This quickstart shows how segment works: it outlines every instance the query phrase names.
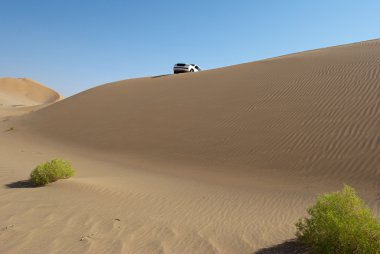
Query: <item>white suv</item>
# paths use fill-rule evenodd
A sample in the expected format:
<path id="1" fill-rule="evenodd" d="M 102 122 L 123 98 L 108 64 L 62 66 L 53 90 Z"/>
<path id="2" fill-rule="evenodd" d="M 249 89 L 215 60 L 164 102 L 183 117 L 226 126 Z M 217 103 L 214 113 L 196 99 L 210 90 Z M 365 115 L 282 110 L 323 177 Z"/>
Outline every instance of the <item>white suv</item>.
<path id="1" fill-rule="evenodd" d="M 197 65 L 193 64 L 178 63 L 174 65 L 173 70 L 174 74 L 188 72 L 198 72 L 202 70 Z"/>

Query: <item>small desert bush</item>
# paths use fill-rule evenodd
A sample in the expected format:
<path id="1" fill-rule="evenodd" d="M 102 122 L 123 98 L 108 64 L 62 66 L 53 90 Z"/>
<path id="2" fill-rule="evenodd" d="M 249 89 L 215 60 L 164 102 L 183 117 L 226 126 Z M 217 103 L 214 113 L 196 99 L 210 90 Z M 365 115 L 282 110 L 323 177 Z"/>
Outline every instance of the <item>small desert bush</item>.
<path id="1" fill-rule="evenodd" d="M 311 253 L 351 253 L 349 254 L 358 253 L 373 254 L 380 253 L 380 225 L 369 208 L 363 202 L 352 187 L 345 185 L 342 191 L 335 192 L 323 195 L 318 198 L 316 204 L 308 209 L 309 218 L 302 218 L 296 225 L 297 230 L 296 235 L 299 240 L 310 247 Z"/>
<path id="2" fill-rule="evenodd" d="M 32 171 L 30 176 L 31 180 L 32 183 L 37 186 L 45 185 L 52 182 L 56 181 L 60 179 L 65 179 L 70 177 L 74 175 L 74 171 L 70 163 L 66 161 L 58 159 L 54 159 L 50 161 L 43 163 L 39 165 Z"/>

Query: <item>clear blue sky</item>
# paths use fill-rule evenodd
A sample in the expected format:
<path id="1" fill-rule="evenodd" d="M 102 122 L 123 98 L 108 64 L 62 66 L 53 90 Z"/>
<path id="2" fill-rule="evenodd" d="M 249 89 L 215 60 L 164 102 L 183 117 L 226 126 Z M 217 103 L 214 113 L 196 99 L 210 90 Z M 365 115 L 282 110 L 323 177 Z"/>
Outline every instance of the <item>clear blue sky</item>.
<path id="1" fill-rule="evenodd" d="M 67 96 L 107 82 L 136 77 L 156 75 L 171 73 L 173 64 L 177 62 L 197 63 L 205 69 L 227 66 L 305 50 L 371 39 L 380 38 L 380 0 L 320 0 L 316 1 L 296 0 L 252 0 L 220 1 L 208 0 L 181 1 L 81 0 L 0 0 L 0 77 L 28 77 L 50 87 Z"/>

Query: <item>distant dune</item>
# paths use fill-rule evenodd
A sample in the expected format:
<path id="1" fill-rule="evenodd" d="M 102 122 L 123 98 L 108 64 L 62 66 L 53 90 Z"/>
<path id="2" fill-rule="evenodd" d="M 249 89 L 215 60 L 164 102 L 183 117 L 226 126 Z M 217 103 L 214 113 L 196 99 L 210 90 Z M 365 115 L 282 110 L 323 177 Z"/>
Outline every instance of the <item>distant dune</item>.
<path id="1" fill-rule="evenodd" d="M 0 227 L 0 252 L 19 253 L 211 253 L 301 253 L 293 243 L 282 243 L 294 237 L 294 224 L 305 212 L 319 194 L 340 189 L 344 183 L 352 185 L 379 217 L 380 204 L 378 200 L 380 173 L 380 39 L 309 51 L 197 73 L 151 77 L 119 81 L 99 86 L 22 116 L 3 118 L 0 122 L 0 153 L 5 157 L 0 163 L 0 181 L 4 188 L 0 190 L 0 218 L 4 218 Z M 78 172 L 72 179 L 59 181 L 43 188 L 30 188 L 25 180 L 36 163 L 60 157 L 71 161 Z M 0 82 L 0 94 L 7 90 L 8 98 L 21 98 L 19 104 L 53 102 L 60 96 L 49 89 L 32 86 L 2 89 Z"/>
<path id="2" fill-rule="evenodd" d="M 30 79 L 24 78 L 0 78 L 0 106 L 9 106 L 13 107 L 28 106 L 32 106 L 41 104 L 50 103 L 56 101 L 60 98 L 60 95 L 51 89 L 40 84 Z"/>

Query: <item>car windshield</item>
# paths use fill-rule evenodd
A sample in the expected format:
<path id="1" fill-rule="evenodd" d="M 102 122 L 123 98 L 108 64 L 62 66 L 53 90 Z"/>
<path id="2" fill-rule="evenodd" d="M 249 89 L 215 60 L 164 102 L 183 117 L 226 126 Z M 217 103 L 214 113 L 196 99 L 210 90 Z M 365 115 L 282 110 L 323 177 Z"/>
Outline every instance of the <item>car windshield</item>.
<path id="1" fill-rule="evenodd" d="M 186 64 L 182 63 L 177 63 L 176 66 L 186 66 Z"/>

